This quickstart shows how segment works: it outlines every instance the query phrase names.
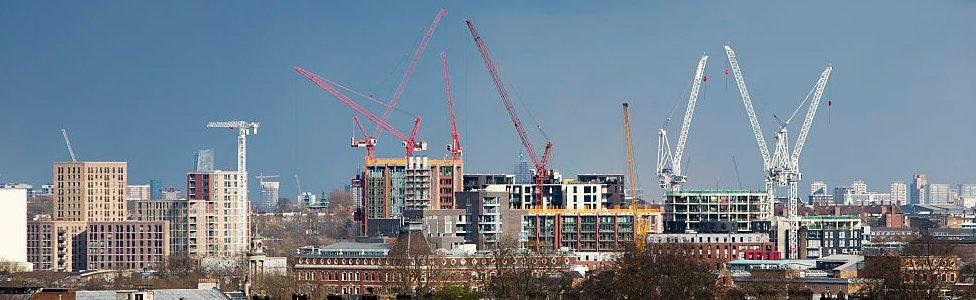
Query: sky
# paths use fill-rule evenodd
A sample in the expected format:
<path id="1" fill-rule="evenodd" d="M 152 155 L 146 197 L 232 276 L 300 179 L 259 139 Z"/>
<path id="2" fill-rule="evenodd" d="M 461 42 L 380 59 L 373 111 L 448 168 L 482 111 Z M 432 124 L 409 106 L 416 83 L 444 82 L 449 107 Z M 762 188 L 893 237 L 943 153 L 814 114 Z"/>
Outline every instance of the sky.
<path id="1" fill-rule="evenodd" d="M 976 183 L 974 154 L 976 41 L 976 1 L 825 1 L 821 2 L 743 1 L 728 2 L 588 1 L 534 2 L 510 1 L 290 1 L 60 2 L 4 1 L 0 3 L 0 175 L 5 182 L 50 183 L 52 162 L 69 160 L 59 129 L 66 128 L 80 160 L 129 162 L 130 185 L 155 179 L 180 188 L 197 149 L 214 148 L 218 169 L 234 169 L 236 139 L 231 131 L 205 128 L 207 121 L 240 119 L 261 122 L 261 131 L 248 139 L 249 174 L 282 175 L 282 197 L 298 194 L 292 177 L 299 174 L 305 191 L 323 191 L 344 186 L 362 163 L 363 149 L 349 147 L 353 111 L 294 72 L 296 65 L 360 91 L 387 100 L 423 32 L 441 6 L 448 10 L 389 122 L 407 133 L 415 115 L 424 117 L 419 136 L 430 144 L 429 157 L 442 158 L 451 136 L 438 54 L 443 50 L 448 56 L 467 173 L 511 172 L 522 147 L 463 20 L 472 18 L 497 62 L 503 79 L 517 96 L 514 102 L 539 153 L 546 139 L 535 127 L 539 123 L 555 146 L 550 166 L 568 177 L 582 173 L 626 173 L 621 102 L 630 102 L 640 185 L 651 196 L 661 195 L 654 170 L 658 131 L 670 114 L 669 134 L 676 136 L 696 62 L 702 54 L 710 55 L 706 69 L 708 79 L 699 99 L 686 150 L 687 188 L 757 189 L 762 185 L 761 159 L 733 79 L 722 74 L 729 65 L 721 45 L 732 42 L 771 149 L 777 117 L 791 114 L 829 63 L 834 68 L 800 161 L 802 196 L 812 180 L 825 180 L 830 186 L 849 185 L 853 179 L 865 179 L 870 190 L 886 191 L 890 180 L 909 181 L 913 173 L 926 173 L 931 183 Z M 399 141 L 387 133 L 379 137 L 378 153 L 385 158 L 403 156 Z M 384 106 L 355 98 L 378 115 Z M 794 121 L 790 133 L 794 139 L 800 122 Z"/>

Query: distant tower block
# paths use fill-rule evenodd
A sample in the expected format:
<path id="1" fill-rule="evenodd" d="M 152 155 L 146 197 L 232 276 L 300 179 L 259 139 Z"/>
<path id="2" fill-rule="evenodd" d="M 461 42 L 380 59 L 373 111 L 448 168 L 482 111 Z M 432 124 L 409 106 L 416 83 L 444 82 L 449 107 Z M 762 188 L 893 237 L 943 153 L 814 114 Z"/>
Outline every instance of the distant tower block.
<path id="1" fill-rule="evenodd" d="M 208 172 L 214 170 L 214 154 L 213 149 L 201 149 L 196 152 L 194 156 L 195 171 L 200 172 Z"/>

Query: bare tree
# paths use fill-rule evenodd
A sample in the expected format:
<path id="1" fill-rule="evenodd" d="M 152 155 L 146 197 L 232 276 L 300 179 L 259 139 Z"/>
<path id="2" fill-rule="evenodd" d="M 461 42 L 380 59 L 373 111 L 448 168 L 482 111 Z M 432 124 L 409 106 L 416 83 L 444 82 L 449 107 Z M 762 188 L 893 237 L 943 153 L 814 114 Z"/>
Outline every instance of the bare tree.
<path id="1" fill-rule="evenodd" d="M 650 245 L 639 251 L 632 247 L 610 267 L 584 281 L 577 292 L 582 298 L 621 299 L 709 299 L 714 297 L 715 285 L 715 278 L 707 267 L 694 258 L 690 253 L 685 253 L 681 245 L 661 244 Z"/>

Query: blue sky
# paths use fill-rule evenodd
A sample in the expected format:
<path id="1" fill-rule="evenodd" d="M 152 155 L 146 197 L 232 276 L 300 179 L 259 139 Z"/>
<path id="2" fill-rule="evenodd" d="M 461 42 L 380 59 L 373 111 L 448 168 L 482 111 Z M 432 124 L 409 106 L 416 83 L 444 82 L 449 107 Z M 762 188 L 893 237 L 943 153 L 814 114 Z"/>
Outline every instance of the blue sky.
<path id="1" fill-rule="evenodd" d="M 711 54 L 706 73 L 710 78 L 700 99 L 687 149 L 690 188 L 738 188 L 731 158 L 735 157 L 745 189 L 761 185 L 760 158 L 734 85 L 721 73 L 728 66 L 721 45 L 733 41 L 768 140 L 776 123 L 771 116 L 791 113 L 828 62 L 835 67 L 824 98 L 834 105 L 821 107 L 800 163 L 805 175 L 802 191 L 816 178 L 837 186 L 862 177 L 873 190 L 886 190 L 889 180 L 908 180 L 913 172 L 927 173 L 931 182 L 976 182 L 973 135 L 976 86 L 972 84 L 976 61 L 976 3 L 969 1 L 698 2 L 665 3 L 572 1 L 553 3 L 408 1 L 276 2 L 68 2 L 4 1 L 0 5 L 0 123 L 5 141 L 0 146 L 0 173 L 6 181 L 50 182 L 50 162 L 68 159 L 57 129 L 67 128 L 81 160 L 124 160 L 130 163 L 130 184 L 154 178 L 180 186 L 196 148 L 215 148 L 218 168 L 233 169 L 235 139 L 230 132 L 203 127 L 208 120 L 244 119 L 262 122 L 262 132 L 250 139 L 250 173 L 283 175 L 283 197 L 296 194 L 291 175 L 300 174 L 305 190 L 324 190 L 346 184 L 362 159 L 362 150 L 349 147 L 352 111 L 293 72 L 296 64 L 362 91 L 388 98 L 407 59 L 439 6 L 449 10 L 404 95 L 390 122 L 407 132 L 413 113 L 425 117 L 420 135 L 432 145 L 427 155 L 441 158 L 450 135 L 437 54 L 445 50 L 450 58 L 467 172 L 510 172 L 521 147 L 463 22 L 472 17 L 500 66 L 504 77 L 556 144 L 551 166 L 566 174 L 625 171 L 620 102 L 631 101 L 641 185 L 652 195 L 660 195 L 653 172 L 657 130 L 678 101 L 677 119 L 685 102 L 682 96 L 700 54 Z M 400 156 L 403 150 L 390 134 L 380 137 L 380 156 Z M 531 132 L 538 148 L 543 144 L 540 134 Z M 378 113 L 380 105 L 363 104 Z"/>

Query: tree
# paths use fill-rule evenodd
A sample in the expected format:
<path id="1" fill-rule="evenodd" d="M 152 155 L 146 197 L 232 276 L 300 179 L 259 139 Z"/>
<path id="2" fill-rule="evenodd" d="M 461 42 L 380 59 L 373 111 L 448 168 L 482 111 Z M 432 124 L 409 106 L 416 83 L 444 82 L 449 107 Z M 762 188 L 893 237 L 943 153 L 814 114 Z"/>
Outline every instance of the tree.
<path id="1" fill-rule="evenodd" d="M 438 289 L 433 294 L 433 299 L 454 300 L 475 300 L 479 299 L 479 294 L 468 286 L 464 286 L 448 284 L 449 285 L 445 285 Z"/>
<path id="2" fill-rule="evenodd" d="M 681 245 L 667 244 L 648 245 L 639 251 L 632 247 L 610 267 L 584 281 L 576 292 L 584 299 L 709 299 L 714 298 L 715 278 L 707 267 L 689 254 L 683 251 Z"/>
<path id="3" fill-rule="evenodd" d="M 959 258 L 953 254 L 954 250 L 951 244 L 936 240 L 926 234 L 909 242 L 902 253 L 886 253 L 880 256 L 866 257 L 865 267 L 862 271 L 862 277 L 876 279 L 857 296 L 879 299 L 940 299 L 943 292 L 951 292 L 955 287 L 947 276 L 954 276 L 959 266 Z"/>

